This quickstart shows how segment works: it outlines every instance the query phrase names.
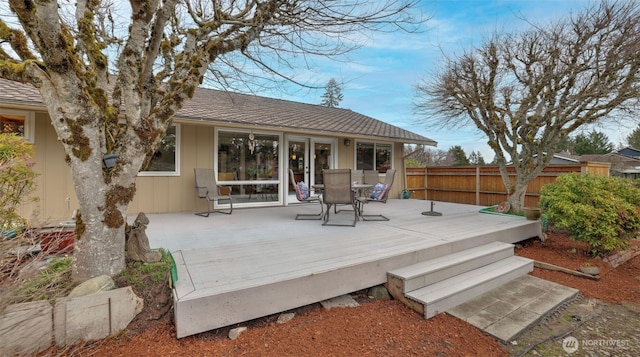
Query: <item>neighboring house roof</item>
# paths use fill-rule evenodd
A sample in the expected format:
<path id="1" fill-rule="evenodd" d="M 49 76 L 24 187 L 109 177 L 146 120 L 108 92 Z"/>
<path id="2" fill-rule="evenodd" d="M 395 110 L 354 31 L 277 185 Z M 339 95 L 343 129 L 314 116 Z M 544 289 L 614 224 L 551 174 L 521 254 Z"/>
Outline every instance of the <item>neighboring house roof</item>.
<path id="1" fill-rule="evenodd" d="M 589 161 L 590 162 L 603 162 L 611 164 L 611 170 L 625 173 L 634 172 L 640 172 L 640 157 L 634 157 L 621 154 L 617 151 L 605 154 L 597 154 L 581 155 L 581 156 L 564 153 L 555 154 L 554 159 L 562 160 L 576 163 Z"/>
<path id="2" fill-rule="evenodd" d="M 640 150 L 639 150 L 629 146 L 615 151 L 617 153 L 621 155 L 632 157 L 640 157 Z"/>
<path id="3" fill-rule="evenodd" d="M 430 145 L 437 145 L 434 140 L 356 112 L 347 109 L 327 107 L 290 101 L 202 88 L 198 88 L 191 100 L 186 102 L 182 109 L 175 115 L 176 119 L 248 126 L 255 126 L 282 129 L 311 131 L 344 136 L 372 137 L 406 143 Z M 39 91 L 32 86 L 0 78 L 0 102 L 43 106 Z"/>
<path id="4" fill-rule="evenodd" d="M 580 158 L 579 156 L 571 155 L 567 153 L 556 153 L 552 159 L 550 163 L 553 164 L 569 164 L 576 163 L 576 164 L 580 162 Z"/>

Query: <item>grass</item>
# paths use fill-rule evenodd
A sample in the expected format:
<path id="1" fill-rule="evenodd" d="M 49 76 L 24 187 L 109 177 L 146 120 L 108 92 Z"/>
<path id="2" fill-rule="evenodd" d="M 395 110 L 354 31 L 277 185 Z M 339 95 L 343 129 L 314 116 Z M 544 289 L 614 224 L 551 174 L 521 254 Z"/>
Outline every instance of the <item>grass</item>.
<path id="1" fill-rule="evenodd" d="M 161 249 L 159 251 L 162 257 L 160 261 L 161 262 L 153 263 L 131 262 L 127 264 L 127 268 L 116 277 L 117 280 L 127 285 L 132 285 L 138 290 L 143 290 L 145 277 L 148 277 L 151 281 L 156 283 L 169 280 L 172 263 L 168 253 L 165 250 Z"/>
<path id="2" fill-rule="evenodd" d="M 72 257 L 54 257 L 48 261 L 46 267 L 33 276 L 22 281 L 15 292 L 12 300 L 23 302 L 46 300 L 54 302 L 56 298 L 66 296 L 77 284 L 72 281 L 71 276 L 71 271 Z"/>

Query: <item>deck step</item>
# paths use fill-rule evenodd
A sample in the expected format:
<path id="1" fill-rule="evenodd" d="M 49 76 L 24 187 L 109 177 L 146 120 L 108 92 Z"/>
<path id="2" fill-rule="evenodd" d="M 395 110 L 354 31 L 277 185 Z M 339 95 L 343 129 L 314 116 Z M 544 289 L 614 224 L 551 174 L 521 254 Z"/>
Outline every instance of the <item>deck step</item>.
<path id="1" fill-rule="evenodd" d="M 533 270 L 533 261 L 522 257 L 511 256 L 500 260 L 437 282 L 421 288 L 405 293 L 407 298 L 423 306 L 423 311 L 425 318 L 429 318 L 467 301 L 521 276 L 525 275 Z"/>
<path id="2" fill-rule="evenodd" d="M 484 245 L 415 264 L 388 272 L 388 280 L 390 284 L 397 287 L 402 294 L 412 291 L 437 282 L 480 267 L 514 255 L 514 247 L 512 244 L 495 241 Z"/>

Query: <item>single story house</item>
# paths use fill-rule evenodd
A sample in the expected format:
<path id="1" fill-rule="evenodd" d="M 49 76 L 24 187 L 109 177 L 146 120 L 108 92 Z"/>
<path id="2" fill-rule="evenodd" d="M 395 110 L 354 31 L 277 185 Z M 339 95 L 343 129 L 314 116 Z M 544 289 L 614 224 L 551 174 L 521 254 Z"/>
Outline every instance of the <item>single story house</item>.
<path id="1" fill-rule="evenodd" d="M 397 197 L 404 184 L 403 144 L 436 145 L 434 140 L 347 109 L 334 108 L 250 95 L 200 88 L 175 116 L 174 123 L 148 169 L 140 173 L 136 183 L 137 193 L 129 208 L 129 214 L 198 211 L 205 208 L 205 203 L 196 197 L 194 168 L 216 168 L 221 184 L 233 186 L 234 208 L 286 205 L 297 202 L 289 177 L 289 169 L 293 170 L 297 181 L 303 180 L 309 184 L 320 183 L 322 179 L 322 170 L 328 168 L 377 169 L 381 175 L 391 167 L 398 171 L 390 197 Z M 17 131 L 35 146 L 35 169 L 39 174 L 37 192 L 38 202 L 24 209 L 23 216 L 41 223 L 52 223 L 69 218 L 78 205 L 69 168 L 64 160 L 64 151 L 50 122 L 50 118 L 38 91 L 31 86 L 0 78 L 0 123 L 3 131 Z"/>
<path id="2" fill-rule="evenodd" d="M 630 147 L 625 147 L 606 154 L 591 154 L 578 156 L 565 153 L 560 153 L 555 155 L 552 164 L 568 164 L 584 162 L 594 162 L 607 163 L 610 165 L 609 174 L 613 176 L 621 177 L 631 179 L 636 179 L 640 178 L 640 150 Z"/>

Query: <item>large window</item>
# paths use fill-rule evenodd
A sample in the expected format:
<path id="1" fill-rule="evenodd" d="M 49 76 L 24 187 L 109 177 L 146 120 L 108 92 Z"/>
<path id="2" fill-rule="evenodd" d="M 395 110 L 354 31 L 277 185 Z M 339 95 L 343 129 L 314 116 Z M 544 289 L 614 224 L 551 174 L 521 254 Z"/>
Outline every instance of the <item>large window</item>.
<path id="1" fill-rule="evenodd" d="M 236 186 L 232 189 L 232 194 L 241 196 L 247 202 L 254 202 L 277 201 L 279 196 L 279 167 L 280 135 L 271 133 L 261 133 L 218 130 L 217 135 L 217 170 L 220 181 L 228 181 L 224 184 Z"/>
<path id="2" fill-rule="evenodd" d="M 384 173 L 391 168 L 392 162 L 392 144 L 384 143 L 380 143 L 358 142 L 356 149 L 356 169 L 361 170 L 376 170 L 380 173 Z"/>
<path id="3" fill-rule="evenodd" d="M 0 109 L 0 133 L 15 133 L 25 138 L 30 143 L 34 142 L 34 112 L 3 109 Z"/>
<path id="4" fill-rule="evenodd" d="M 179 166 L 180 128 L 179 124 L 175 124 L 167 129 L 166 135 L 162 141 L 161 145 L 155 153 L 148 167 L 140 172 L 140 176 L 180 176 Z"/>

